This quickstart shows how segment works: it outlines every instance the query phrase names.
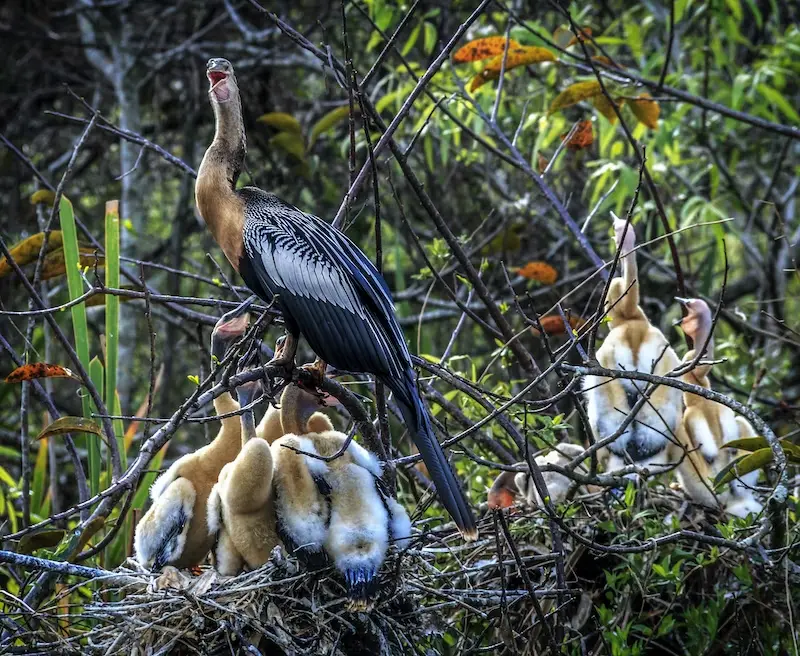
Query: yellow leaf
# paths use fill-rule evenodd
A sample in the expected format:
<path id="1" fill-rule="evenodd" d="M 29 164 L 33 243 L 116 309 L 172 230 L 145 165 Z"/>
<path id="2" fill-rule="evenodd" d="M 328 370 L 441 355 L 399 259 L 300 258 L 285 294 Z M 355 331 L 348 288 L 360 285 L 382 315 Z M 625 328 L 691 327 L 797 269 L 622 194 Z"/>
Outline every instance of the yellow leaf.
<path id="1" fill-rule="evenodd" d="M 617 120 L 617 116 L 610 101 L 606 96 L 600 95 L 592 98 L 592 103 L 597 110 L 608 119 L 610 123 L 614 124 Z M 624 99 L 616 99 L 616 106 L 621 107 L 624 103 Z"/>
<path id="2" fill-rule="evenodd" d="M 13 260 L 21 267 L 35 261 L 38 257 L 44 238 L 44 233 L 40 232 L 32 236 L 13 246 L 10 250 Z M 61 246 L 63 242 L 62 232 L 53 230 L 49 235 L 46 253 Z M 0 261 L 0 279 L 12 271 L 10 263 L 3 257 Z"/>
<path id="3" fill-rule="evenodd" d="M 47 280 L 66 274 L 66 266 L 64 250 L 60 248 L 47 254 L 44 260 L 41 275 L 41 280 Z M 85 272 L 96 265 L 99 267 L 103 267 L 105 263 L 104 257 L 98 253 L 95 257 L 95 250 L 90 247 L 85 247 L 81 246 L 79 249 L 79 261 L 76 268 Z"/>
<path id="4" fill-rule="evenodd" d="M 553 61 L 556 59 L 552 52 L 544 48 L 532 46 L 521 46 L 509 50 L 506 59 L 506 70 L 534 63 Z M 501 71 L 503 59 L 504 54 L 499 54 L 489 61 L 484 71 Z"/>
<path id="5" fill-rule="evenodd" d="M 51 191 L 47 189 L 40 189 L 30 196 L 30 202 L 32 205 L 41 204 L 45 204 L 49 206 L 53 205 L 55 198 L 55 192 Z"/>
<path id="6" fill-rule="evenodd" d="M 302 130 L 300 123 L 295 117 L 287 113 L 279 112 L 270 112 L 259 117 L 257 121 L 265 124 L 278 130 L 293 133 L 300 135 Z"/>
<path id="7" fill-rule="evenodd" d="M 90 433 L 98 435 L 102 435 L 102 431 L 100 425 L 94 420 L 83 417 L 67 416 L 63 416 L 53 422 L 43 430 L 36 438 L 38 440 L 48 436 L 75 432 Z"/>
<path id="8" fill-rule="evenodd" d="M 660 115 L 660 107 L 657 101 L 651 99 L 650 93 L 643 93 L 635 100 L 629 102 L 630 109 L 639 121 L 649 128 L 654 130 L 658 128 L 658 119 Z"/>
<path id="9" fill-rule="evenodd" d="M 309 141 L 309 149 L 313 146 L 316 141 L 321 135 L 334 127 L 340 122 L 348 118 L 349 114 L 349 104 L 345 104 L 332 110 L 320 119 L 312 128 Z M 358 113 L 360 109 L 358 105 L 354 105 L 354 112 Z"/>
<path id="10" fill-rule="evenodd" d="M 499 70 L 492 71 L 484 70 L 473 77 L 469 86 L 469 91 L 473 92 L 482 86 L 487 82 L 491 80 L 497 79 L 501 76 Z"/>
<path id="11" fill-rule="evenodd" d="M 506 38 L 502 36 L 495 36 L 476 39 L 461 47 L 453 56 L 453 63 L 463 63 L 477 61 L 503 54 L 506 46 Z M 511 38 L 508 42 L 508 49 L 519 48 L 520 44 Z"/>
<path id="12" fill-rule="evenodd" d="M 599 81 L 594 80 L 575 83 L 571 85 L 562 91 L 553 101 L 549 109 L 549 113 L 574 105 L 583 100 L 592 98 L 601 94 L 602 92 Z"/>
<path id="13" fill-rule="evenodd" d="M 305 145 L 300 134 L 289 132 L 281 132 L 270 138 L 270 144 L 281 149 L 300 160 L 304 160 L 305 156 Z"/>

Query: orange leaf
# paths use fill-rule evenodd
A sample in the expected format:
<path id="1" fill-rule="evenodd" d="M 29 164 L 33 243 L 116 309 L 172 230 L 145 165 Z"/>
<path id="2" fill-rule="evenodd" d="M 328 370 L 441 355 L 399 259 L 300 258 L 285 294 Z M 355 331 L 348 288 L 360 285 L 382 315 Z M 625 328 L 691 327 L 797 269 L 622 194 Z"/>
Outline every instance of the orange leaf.
<path id="1" fill-rule="evenodd" d="M 583 100 L 592 98 L 601 94 L 602 92 L 599 81 L 594 80 L 575 83 L 571 85 L 562 91 L 553 101 L 549 109 L 549 113 L 574 105 Z"/>
<path id="2" fill-rule="evenodd" d="M 7 375 L 5 379 L 5 383 L 19 383 L 25 381 L 41 378 L 52 377 L 65 377 L 80 381 L 80 379 L 69 369 L 56 364 L 40 363 L 31 363 L 29 364 L 20 366 Z"/>
<path id="3" fill-rule="evenodd" d="M 541 261 L 531 261 L 519 269 L 518 274 L 530 280 L 534 280 L 542 283 L 548 285 L 555 283 L 558 277 L 558 273 L 556 269 L 548 263 Z"/>
<path id="4" fill-rule="evenodd" d="M 565 334 L 566 330 L 564 321 L 560 315 L 548 315 L 540 317 L 539 321 L 543 331 L 549 335 L 556 335 Z M 571 328 L 575 330 L 585 324 L 585 320 L 580 317 L 574 316 L 568 316 L 567 320 Z M 539 332 L 536 328 L 531 328 L 532 332 L 538 336 Z"/>
<path id="5" fill-rule="evenodd" d="M 461 47 L 453 56 L 453 63 L 463 63 L 482 60 L 498 55 L 502 55 L 506 46 L 506 38 L 501 36 L 495 36 L 476 39 Z M 509 51 L 514 48 L 519 48 L 520 44 L 511 38 L 508 42 Z"/>
<path id="6" fill-rule="evenodd" d="M 593 130 L 591 120 L 583 120 L 578 123 L 576 128 L 567 142 L 566 147 L 571 150 L 580 150 L 589 147 L 593 142 Z M 562 141 L 568 137 L 569 133 L 562 135 Z"/>
<path id="7" fill-rule="evenodd" d="M 604 95 L 599 95 L 592 98 L 592 103 L 597 110 L 608 119 L 610 123 L 614 124 L 617 120 L 617 116 L 613 108 L 612 102 Z M 616 104 L 619 108 L 624 104 L 624 100 L 619 98 L 616 100 Z"/>
<path id="8" fill-rule="evenodd" d="M 660 107 L 656 101 L 651 99 L 650 93 L 643 93 L 635 100 L 631 100 L 629 105 L 632 111 L 638 120 L 650 129 L 658 129 L 658 119 L 660 115 Z"/>
<path id="9" fill-rule="evenodd" d="M 513 48 L 509 48 L 506 59 L 506 71 L 516 67 L 540 62 L 555 61 L 556 59 L 552 52 L 544 48 L 532 46 L 521 46 Z M 499 72 L 501 69 L 504 55 L 501 53 L 490 60 L 486 66 L 484 71 L 495 71 Z"/>
<path id="10" fill-rule="evenodd" d="M 592 36 L 592 29 L 589 27 L 584 27 L 579 30 L 577 37 L 573 34 L 566 46 L 567 47 L 574 45 L 581 41 L 587 40 L 587 38 Z"/>

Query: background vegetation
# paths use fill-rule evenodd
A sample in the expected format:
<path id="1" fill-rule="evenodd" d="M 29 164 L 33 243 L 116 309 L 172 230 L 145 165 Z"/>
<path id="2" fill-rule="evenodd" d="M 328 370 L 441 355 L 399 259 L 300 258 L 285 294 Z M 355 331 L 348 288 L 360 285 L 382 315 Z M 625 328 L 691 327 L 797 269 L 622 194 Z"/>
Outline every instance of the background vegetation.
<path id="1" fill-rule="evenodd" d="M 324 2 L 181 1 L 174 3 L 78 0 L 5 4 L 0 10 L 0 28 L 7 64 L 0 73 L 0 197 L 5 200 L 0 222 L 0 339 L 3 375 L 28 362 L 63 366 L 0 386 L 0 535 L 4 542 L 0 650 L 89 649 L 80 633 L 94 626 L 83 606 L 99 588 L 67 564 L 113 570 L 129 555 L 133 527 L 161 464 L 208 442 L 217 426 L 200 421 L 210 410 L 209 330 L 223 310 L 246 294 L 194 210 L 194 174 L 214 130 L 204 70 L 208 57 L 230 58 L 242 92 L 248 140 L 246 184 L 256 184 L 321 217 L 342 216 L 344 229 L 383 269 L 421 371 L 421 384 L 443 432 L 452 437 L 468 430 L 453 446 L 454 464 L 478 507 L 497 471 L 560 439 L 587 444 L 573 368 L 592 354 L 589 332 L 605 330 L 598 308 L 613 252 L 611 213 L 631 217 L 638 235 L 643 308 L 682 355 L 687 347 L 672 323 L 680 315 L 673 296 L 699 296 L 720 309 L 714 387 L 754 410 L 790 450 L 796 441 L 800 375 L 798 169 L 800 149 L 800 12 L 794 4 L 768 0 L 663 0 L 643 2 Z M 445 576 L 410 594 L 434 621 L 416 647 L 450 653 L 565 651 L 571 653 L 797 653 L 797 472 L 771 464 L 762 481 L 770 511 L 753 525 L 689 508 L 666 480 L 627 489 L 623 499 L 580 493 L 566 506 L 483 519 L 484 546 L 465 560 L 443 553 L 433 557 Z M 388 404 L 401 499 L 433 538 L 447 536 L 438 505 L 427 506 L 426 479 Z M 458 48 L 487 35 L 502 38 L 492 60 Z M 366 180 L 352 198 L 345 193 L 363 166 Z M 23 564 L 10 551 L 64 565 Z M 497 550 L 507 559 L 487 573 L 481 569 Z M 268 345 L 281 333 L 276 323 L 264 338 Z M 782 479 L 789 498 L 771 493 Z M 533 591 L 549 591 L 543 608 Z"/>

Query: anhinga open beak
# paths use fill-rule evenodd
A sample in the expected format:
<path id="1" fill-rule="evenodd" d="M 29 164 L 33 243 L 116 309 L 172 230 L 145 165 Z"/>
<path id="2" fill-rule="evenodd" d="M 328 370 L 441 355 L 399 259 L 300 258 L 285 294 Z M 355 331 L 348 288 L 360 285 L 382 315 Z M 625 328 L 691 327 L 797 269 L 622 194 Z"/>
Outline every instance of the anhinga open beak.
<path id="1" fill-rule="evenodd" d="M 691 299 L 682 297 L 677 297 L 677 296 L 673 298 L 684 307 L 689 303 Z"/>
<path id="2" fill-rule="evenodd" d="M 207 64 L 207 77 L 210 83 L 209 93 L 213 95 L 218 102 L 225 102 L 230 99 L 231 92 L 228 81 L 232 74 L 233 70 L 231 64 L 227 60 L 220 58 L 211 58 Z"/>

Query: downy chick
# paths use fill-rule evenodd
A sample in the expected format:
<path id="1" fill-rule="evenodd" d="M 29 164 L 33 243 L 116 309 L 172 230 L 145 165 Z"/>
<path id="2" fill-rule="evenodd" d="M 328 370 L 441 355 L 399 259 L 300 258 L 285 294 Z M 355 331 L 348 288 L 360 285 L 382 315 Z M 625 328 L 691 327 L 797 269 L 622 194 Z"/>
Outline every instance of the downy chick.
<path id="1" fill-rule="evenodd" d="M 612 279 L 605 302 L 605 310 L 610 320 L 611 331 L 597 352 L 597 359 L 602 367 L 664 375 L 679 365 L 678 358 L 661 331 L 651 324 L 639 305 L 639 289 L 635 251 L 635 235 L 633 226 L 617 218 L 614 225 L 617 248 L 622 250 L 621 263 L 623 276 Z M 674 456 L 673 436 L 680 422 L 682 406 L 680 391 L 668 386 L 658 386 L 622 434 L 599 454 L 607 471 L 613 471 L 631 463 L 645 467 L 654 464 L 668 464 Z M 624 379 L 613 379 L 597 376 L 585 376 L 584 385 L 589 420 L 596 439 L 601 440 L 616 431 L 646 388 L 643 382 Z"/>
<path id="2" fill-rule="evenodd" d="M 253 412 L 251 408 L 241 414 L 242 448 L 234 461 L 224 466 L 210 495 L 208 509 L 208 523 L 211 533 L 216 536 L 216 543 L 213 549 L 214 561 L 217 570 L 224 575 L 235 575 L 246 565 L 250 570 L 255 569 L 267 562 L 274 547 L 280 543 L 276 532 L 274 502 L 272 489 L 273 473 L 273 461 L 270 446 L 266 441 L 257 437 Z M 260 384 L 256 381 L 237 387 L 240 405 L 244 407 L 251 403 L 260 391 Z"/>
<path id="3" fill-rule="evenodd" d="M 517 498 L 521 498 L 531 506 L 543 507 L 541 498 L 529 472 L 504 471 L 495 480 L 488 494 L 488 508 L 493 509 L 506 508 L 516 504 Z M 548 454 L 535 456 L 535 462 L 541 467 L 551 464 L 564 467 L 574 458 L 585 452 L 583 446 L 566 443 L 560 443 Z M 556 504 L 565 500 L 572 481 L 561 473 L 543 470 L 542 474 L 552 503 Z M 523 466 L 527 464 L 523 462 L 517 464 Z"/>
<path id="4" fill-rule="evenodd" d="M 181 568 L 197 566 L 205 559 L 213 544 L 213 537 L 209 533 L 207 521 L 207 504 L 209 495 L 223 467 L 237 456 L 241 447 L 240 423 L 237 416 L 222 418 L 219 432 L 211 443 L 176 460 L 169 469 L 156 479 L 150 490 L 152 505 L 136 526 L 134 545 L 137 560 L 144 566 L 156 570 L 168 564 Z M 228 345 L 243 334 L 249 322 L 249 316 L 245 311 L 247 306 L 243 306 L 221 317 L 212 333 L 212 358 L 222 360 Z M 240 405 L 226 392 L 213 400 L 217 415 L 225 415 L 239 410 Z"/>
<path id="5" fill-rule="evenodd" d="M 411 533 L 411 525 L 407 514 L 399 503 L 381 491 L 379 484 L 382 468 L 378 459 L 353 440 L 340 456 L 328 462 L 306 455 L 299 454 L 288 447 L 328 458 L 340 452 L 348 437 L 334 429 L 325 415 L 313 412 L 319 405 L 317 398 L 295 386 L 288 386 L 281 400 L 281 422 L 287 434 L 272 445 L 275 467 L 276 511 L 281 535 L 285 543 L 318 562 L 328 556 L 343 576 L 354 608 L 363 609 L 369 607 L 377 582 L 376 577 L 390 544 L 405 546 Z"/>
<path id="6" fill-rule="evenodd" d="M 714 494 L 713 479 L 737 454 L 735 449 L 724 449 L 723 445 L 731 441 L 755 435 L 755 431 L 747 420 L 737 415 L 728 407 L 694 394 L 683 393 L 685 408 L 682 420 L 682 429 L 678 434 L 679 440 L 687 453 L 678 470 L 679 479 L 684 489 L 693 500 L 707 506 L 716 507 L 722 506 L 730 514 L 743 517 L 761 511 L 762 505 L 755 499 L 752 488 L 758 480 L 759 471 L 751 472 L 736 480 L 722 494 Z M 678 299 L 688 312 L 681 322 L 682 329 L 692 340 L 695 348 L 687 352 L 683 359 L 684 363 L 692 362 L 696 356 L 697 350 L 707 344 L 702 360 L 709 360 L 714 358 L 714 345 L 711 336 L 712 316 L 708 305 L 701 299 Z M 712 365 L 699 363 L 682 377 L 685 382 L 711 389 L 709 377 Z"/>

